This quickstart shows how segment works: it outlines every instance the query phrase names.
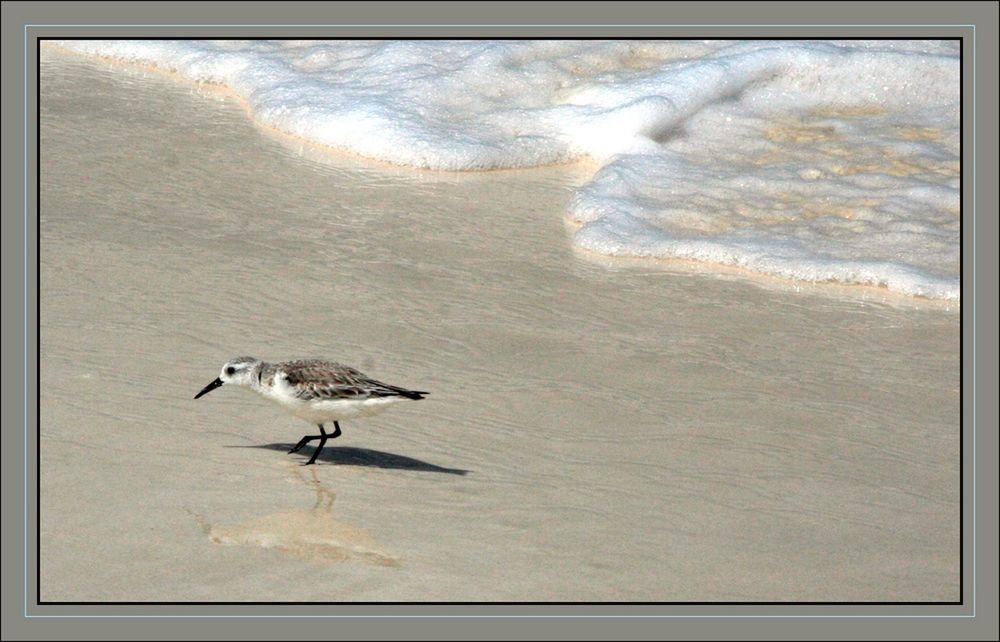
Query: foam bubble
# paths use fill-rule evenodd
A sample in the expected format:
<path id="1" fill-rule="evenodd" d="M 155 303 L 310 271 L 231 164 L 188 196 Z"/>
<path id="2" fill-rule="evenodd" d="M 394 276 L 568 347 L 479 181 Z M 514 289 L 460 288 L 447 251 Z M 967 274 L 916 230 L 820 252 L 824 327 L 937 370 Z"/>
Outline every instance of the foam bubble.
<path id="1" fill-rule="evenodd" d="M 871 284 L 914 295 L 959 299 L 959 51 L 950 41 L 130 41 L 62 41 L 64 47 L 91 54 L 155 65 L 198 81 L 222 83 L 244 98 L 258 121 L 315 142 L 397 164 L 444 170 L 473 170 L 535 166 L 591 157 L 602 168 L 574 194 L 567 216 L 583 225 L 574 238 L 581 247 L 604 254 L 694 259 L 802 280 Z"/>

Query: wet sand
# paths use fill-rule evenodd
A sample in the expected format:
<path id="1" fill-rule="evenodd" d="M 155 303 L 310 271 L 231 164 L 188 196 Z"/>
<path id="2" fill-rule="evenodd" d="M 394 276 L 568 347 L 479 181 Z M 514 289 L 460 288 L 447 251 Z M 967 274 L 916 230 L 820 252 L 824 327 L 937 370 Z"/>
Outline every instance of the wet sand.
<path id="1" fill-rule="evenodd" d="M 572 189 L 593 171 L 585 165 L 467 174 L 411 171 L 324 152 L 255 127 L 237 100 L 165 77 L 44 49 L 42 59 L 41 284 L 41 597 L 52 601 L 955 601 L 959 594 L 959 315 L 957 309 L 851 288 L 796 287 L 678 266 L 599 260 L 574 252 L 562 216 Z M 303 355 L 336 358 L 389 383 L 432 391 L 426 401 L 398 406 L 378 417 L 348 422 L 313 467 L 301 467 L 312 452 L 286 453 L 311 427 L 250 393 L 225 388 L 193 401 L 229 357 L 247 354 L 274 361 Z"/>

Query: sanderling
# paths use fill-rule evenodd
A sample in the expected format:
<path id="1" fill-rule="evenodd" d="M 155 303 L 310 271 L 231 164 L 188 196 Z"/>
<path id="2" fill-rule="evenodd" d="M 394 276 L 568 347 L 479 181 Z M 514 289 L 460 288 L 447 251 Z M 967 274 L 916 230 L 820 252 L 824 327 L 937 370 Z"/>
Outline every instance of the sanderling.
<path id="1" fill-rule="evenodd" d="M 336 438 L 342 433 L 337 420 L 377 415 L 394 403 L 404 400 L 421 400 L 427 392 L 410 390 L 386 384 L 370 378 L 353 368 L 337 363 L 320 359 L 304 359 L 270 364 L 252 357 L 238 357 L 226 363 L 218 377 L 202 389 L 194 398 L 198 398 L 225 384 L 234 384 L 254 391 L 286 408 L 294 415 L 319 426 L 320 435 L 305 435 L 288 453 L 296 452 L 309 442 L 319 438 L 320 442 L 307 464 L 313 464 L 328 439 Z M 325 432 L 324 424 L 333 421 L 335 429 L 331 435 Z"/>

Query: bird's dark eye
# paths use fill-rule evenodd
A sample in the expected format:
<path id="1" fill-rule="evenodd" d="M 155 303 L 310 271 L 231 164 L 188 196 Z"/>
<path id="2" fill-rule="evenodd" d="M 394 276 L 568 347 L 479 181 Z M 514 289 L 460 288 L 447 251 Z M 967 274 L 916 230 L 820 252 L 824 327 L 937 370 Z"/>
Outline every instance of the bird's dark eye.
<path id="1" fill-rule="evenodd" d="M 235 368 L 231 366 L 230 366 L 226 368 L 225 373 L 230 376 L 232 376 L 235 372 Z"/>

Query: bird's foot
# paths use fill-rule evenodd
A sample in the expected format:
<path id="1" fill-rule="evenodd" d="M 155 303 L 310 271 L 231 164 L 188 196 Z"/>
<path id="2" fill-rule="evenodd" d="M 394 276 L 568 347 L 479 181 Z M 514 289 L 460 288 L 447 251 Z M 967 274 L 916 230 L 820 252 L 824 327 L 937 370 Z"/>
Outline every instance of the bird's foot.
<path id="1" fill-rule="evenodd" d="M 289 455 L 298 451 L 311 440 L 320 438 L 320 436 L 309 436 L 307 435 L 300 440 L 288 453 Z"/>

